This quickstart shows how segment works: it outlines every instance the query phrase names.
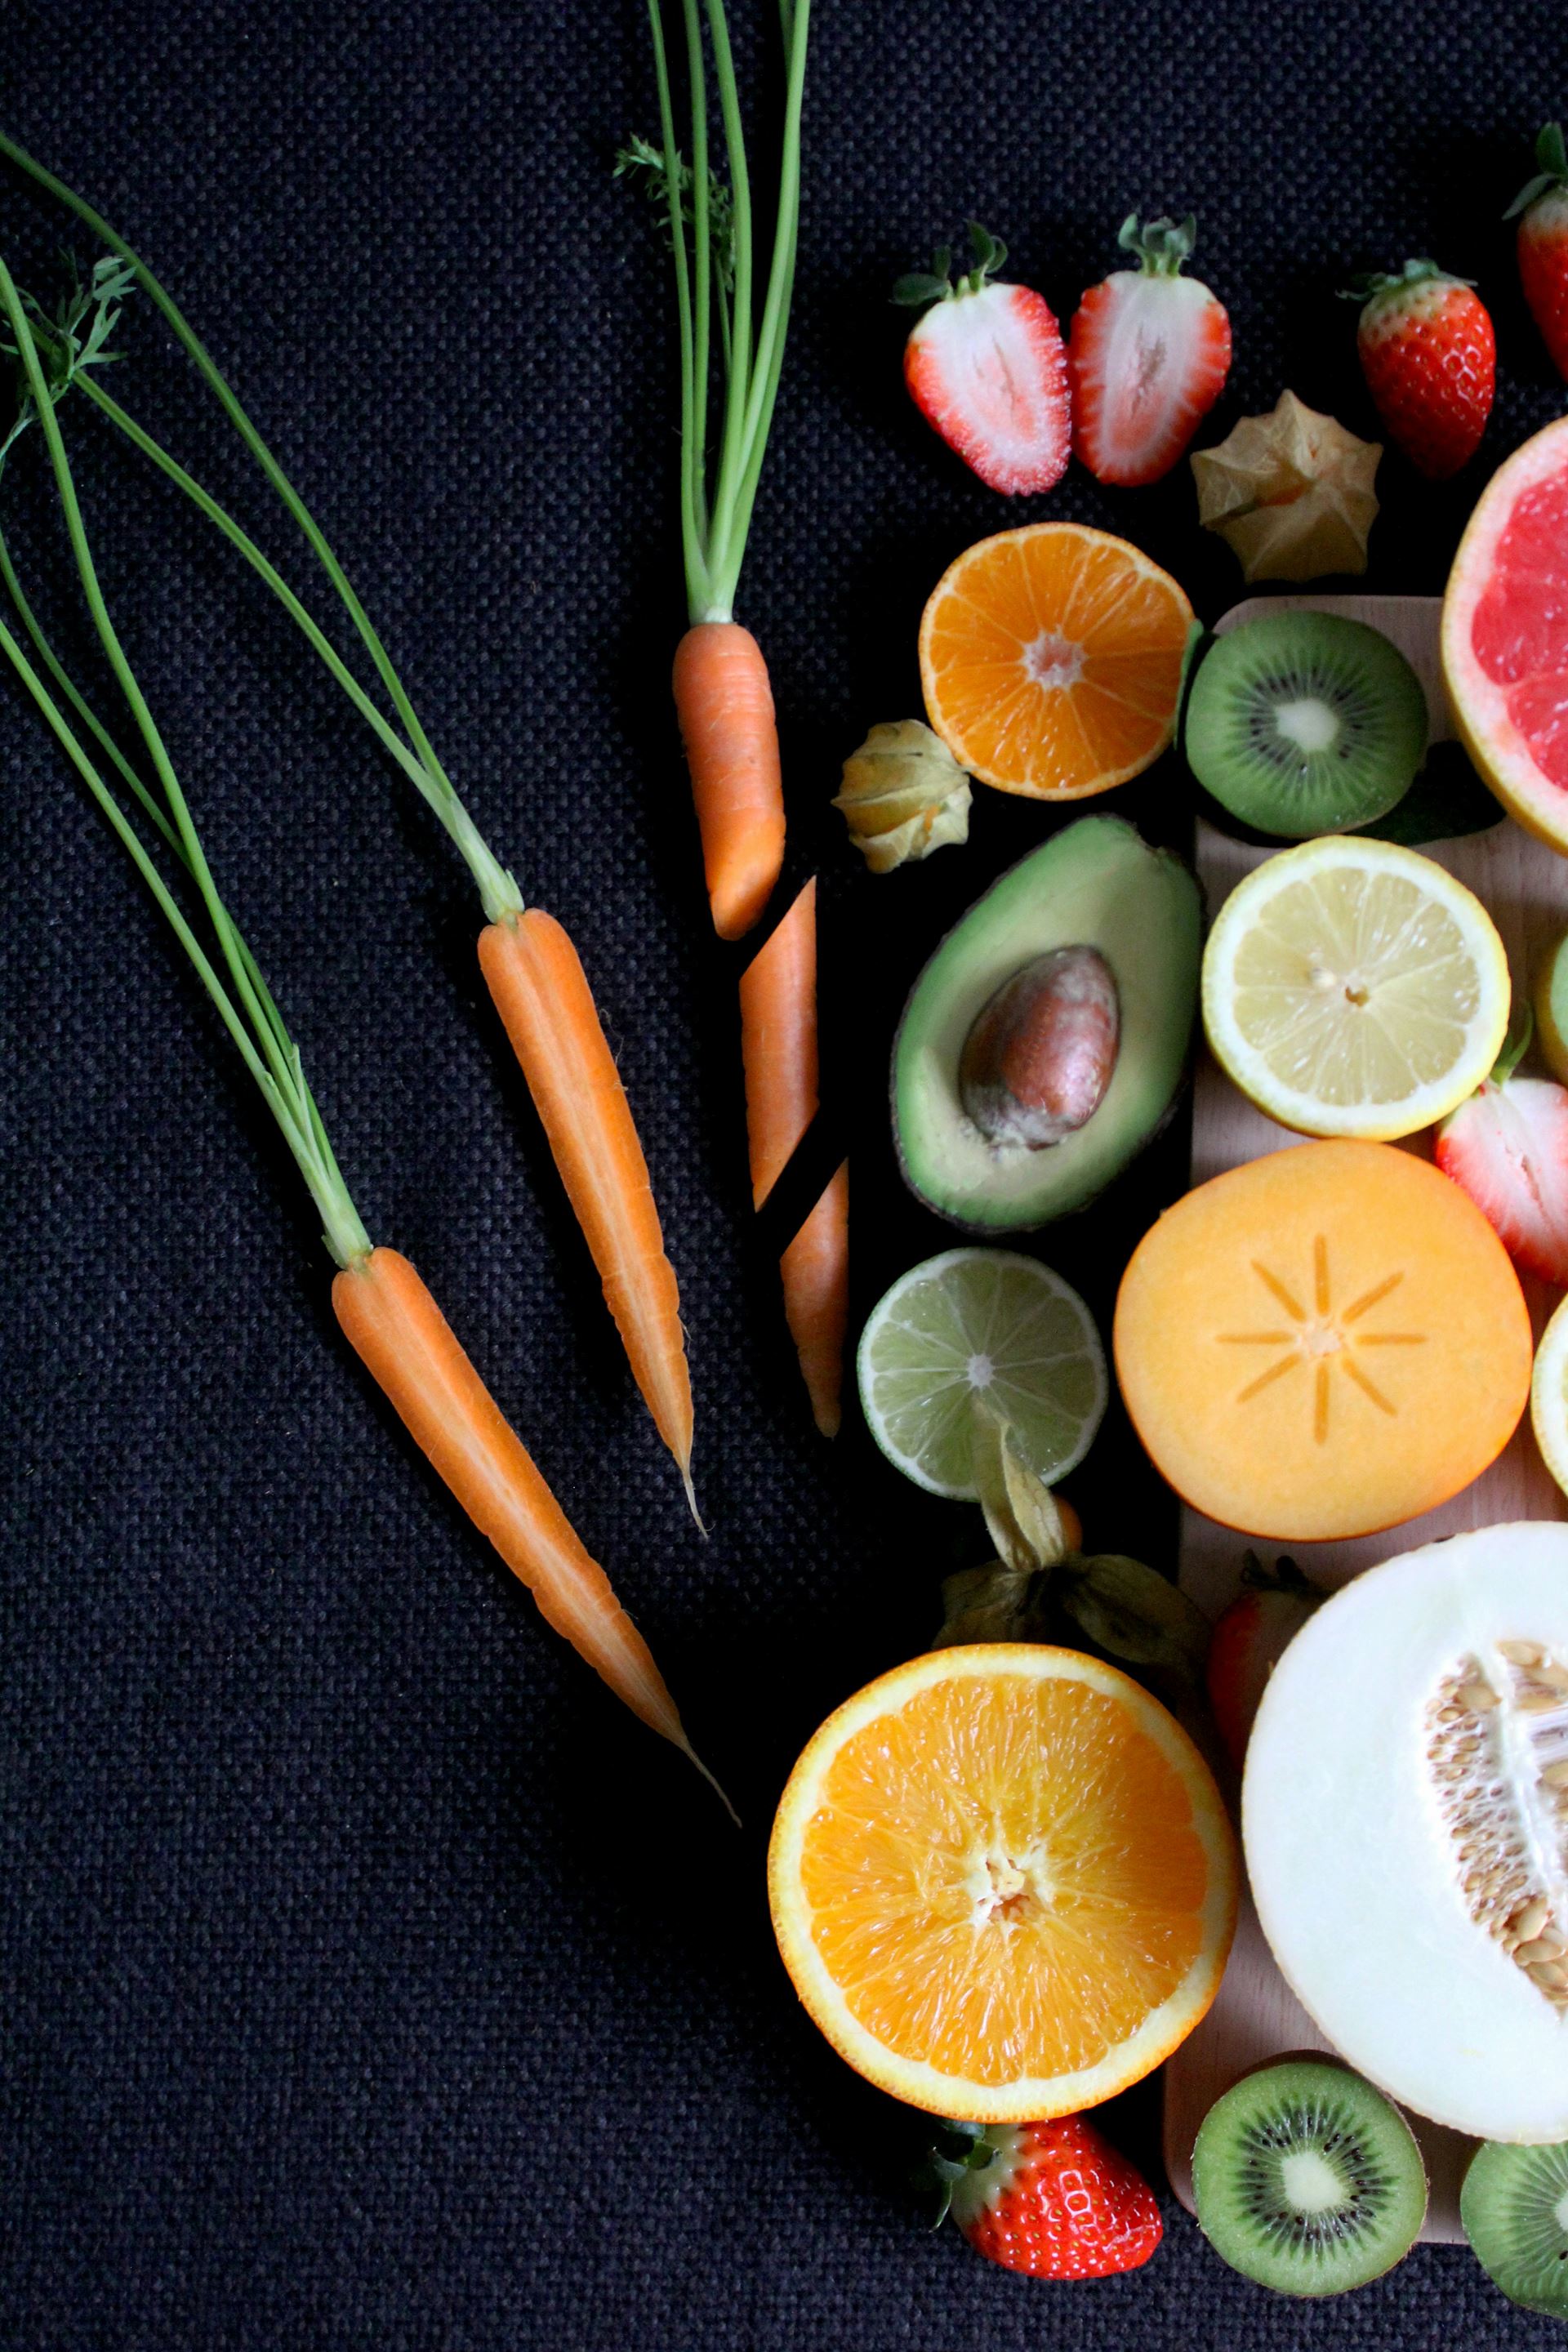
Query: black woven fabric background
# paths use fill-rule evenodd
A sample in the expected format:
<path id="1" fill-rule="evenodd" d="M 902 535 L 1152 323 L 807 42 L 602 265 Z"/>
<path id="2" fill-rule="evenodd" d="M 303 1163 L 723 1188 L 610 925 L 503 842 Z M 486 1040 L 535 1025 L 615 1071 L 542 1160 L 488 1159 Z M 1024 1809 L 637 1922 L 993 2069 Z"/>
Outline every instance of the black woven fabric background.
<path id="1" fill-rule="evenodd" d="M 67 415 L 107 590 L 204 824 L 211 856 L 300 1038 L 367 1224 L 416 1258 L 649 1638 L 747 1826 L 738 1836 L 689 1767 L 641 1730 L 550 1636 L 346 1355 L 307 1202 L 213 1017 L 81 791 L 8 687 L 0 692 L 5 1545 L 0 1559 L 0 2341 L 8 2352 L 955 2352 L 974 2346 L 1255 2347 L 1547 2345 L 1550 2325 L 1511 2311 L 1461 2251 L 1422 2251 L 1359 2297 L 1297 2309 L 1234 2278 L 1169 2203 L 1167 2239 L 1152 2267 L 1129 2281 L 1056 2289 L 1016 2281 L 932 2235 L 904 2185 L 918 2125 L 855 2082 L 796 2007 L 773 1950 L 761 1865 L 772 1804 L 794 1754 L 852 1687 L 923 1643 L 975 1514 L 918 1496 L 876 1456 L 853 1411 L 836 1446 L 811 1431 L 766 1268 L 750 1244 L 733 1005 L 735 966 L 709 929 L 667 665 L 679 627 L 670 290 L 657 230 L 609 163 L 616 140 L 655 120 L 639 0 L 574 8 L 482 0 L 13 0 L 4 12 L 5 127 L 95 197 L 178 292 L 349 562 L 478 821 L 528 889 L 571 926 L 614 1031 L 680 1273 L 698 1402 L 697 1475 L 712 1538 L 689 1523 L 677 1482 L 630 1385 L 472 951 L 479 911 L 456 857 L 257 587 L 84 408 Z M 978 0 L 816 0 L 798 306 L 741 609 L 766 646 L 780 701 L 792 822 L 791 875 L 823 874 L 827 1052 L 854 1160 L 856 1319 L 902 1267 L 952 1237 L 903 1197 L 890 1163 L 882 1084 L 903 990 L 945 924 L 1046 826 L 1039 812 L 982 793 L 973 840 L 886 881 L 864 874 L 828 805 L 839 761 L 870 722 L 918 710 L 915 625 L 943 564 L 982 533 L 1044 511 L 1124 530 L 1171 565 L 1211 618 L 1241 592 L 1218 542 L 1199 538 L 1189 475 L 1140 494 L 1104 494 L 1077 471 L 1021 511 L 983 489 L 906 404 L 888 283 L 973 213 L 1014 245 L 1015 268 L 1068 311 L 1132 205 L 1200 215 L 1202 271 L 1232 311 L 1237 367 L 1215 431 L 1284 386 L 1368 430 L 1351 315 L 1331 290 L 1350 269 L 1430 249 L 1492 301 L 1502 343 L 1501 394 L 1483 458 L 1453 488 L 1422 491 L 1392 458 L 1374 542 L 1375 584 L 1430 592 L 1494 462 L 1562 404 L 1523 311 L 1500 219 L 1543 116 L 1568 104 L 1561 0 L 1152 0 L 1136 11 Z M 309 562 L 147 310 L 127 318 L 117 390 L 310 581 Z M 1039 1238 L 1105 1315 L 1125 1255 L 1158 1203 L 1180 1188 L 1177 1132 L 1091 1216 Z M 1115 1412 L 1073 1488 L 1093 1533 L 1168 1561 L 1173 1520 Z M 5 482 L 41 600 L 95 677 L 35 451 Z M 0 173 L 0 242 L 36 278 L 65 226 Z M 1179 772 L 1162 768 L 1121 803 L 1153 833 L 1180 839 Z M 750 87 L 771 89 L 773 10 L 734 0 Z M 1110 2120 L 1146 2166 L 1157 2163 L 1152 2090 Z"/>

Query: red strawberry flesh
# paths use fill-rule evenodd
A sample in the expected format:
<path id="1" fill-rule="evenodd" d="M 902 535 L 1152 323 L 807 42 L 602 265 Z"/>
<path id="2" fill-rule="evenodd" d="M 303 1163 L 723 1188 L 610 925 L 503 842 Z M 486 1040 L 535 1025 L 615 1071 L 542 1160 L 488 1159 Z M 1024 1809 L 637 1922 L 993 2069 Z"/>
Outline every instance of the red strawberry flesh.
<path id="1" fill-rule="evenodd" d="M 1462 1187 L 1488 1218 L 1518 1265 L 1557 1286 L 1568 1286 L 1568 1090 L 1552 1081 L 1513 1077 L 1488 1082 L 1445 1122 L 1436 1139 L 1436 1158 L 1441 1171 Z"/>
<path id="2" fill-rule="evenodd" d="M 1175 464 L 1224 386 L 1231 359 L 1228 316 L 1208 288 L 1195 279 L 1142 271 L 1118 271 L 1087 292 L 1071 324 L 1068 358 L 1072 386 L 1075 444 L 1085 466 L 1103 483 L 1134 487 L 1157 480 Z"/>
<path id="3" fill-rule="evenodd" d="M 1008 493 L 1038 492 L 1053 487 L 1066 468 L 1069 445 L 1069 411 L 1066 356 L 1056 318 L 1041 296 L 1020 285 L 995 283 L 939 301 L 914 325 L 905 347 L 905 382 L 924 415 L 988 487 Z"/>

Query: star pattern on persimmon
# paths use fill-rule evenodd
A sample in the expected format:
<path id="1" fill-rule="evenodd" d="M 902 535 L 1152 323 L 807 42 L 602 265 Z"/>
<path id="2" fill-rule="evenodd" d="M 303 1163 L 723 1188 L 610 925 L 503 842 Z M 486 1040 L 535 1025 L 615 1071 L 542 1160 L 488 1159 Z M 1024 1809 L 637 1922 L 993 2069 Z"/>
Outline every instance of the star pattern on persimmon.
<path id="1" fill-rule="evenodd" d="M 1311 1306 L 1305 1305 L 1289 1285 L 1259 1259 L 1251 1260 L 1252 1269 L 1271 1298 L 1289 1318 L 1287 1327 L 1218 1334 L 1220 1345 L 1247 1348 L 1273 1347 L 1282 1351 L 1239 1391 L 1236 1402 L 1244 1404 L 1278 1381 L 1298 1371 L 1310 1372 L 1312 1433 L 1317 1444 L 1328 1442 L 1337 1368 L 1360 1393 L 1386 1416 L 1397 1416 L 1398 1405 L 1372 1376 L 1361 1357 L 1368 1348 L 1422 1346 L 1427 1335 L 1413 1331 L 1359 1328 L 1362 1319 L 1389 1297 L 1405 1279 L 1403 1270 L 1394 1271 L 1341 1308 L 1334 1307 L 1327 1237 L 1320 1234 L 1313 1242 Z"/>

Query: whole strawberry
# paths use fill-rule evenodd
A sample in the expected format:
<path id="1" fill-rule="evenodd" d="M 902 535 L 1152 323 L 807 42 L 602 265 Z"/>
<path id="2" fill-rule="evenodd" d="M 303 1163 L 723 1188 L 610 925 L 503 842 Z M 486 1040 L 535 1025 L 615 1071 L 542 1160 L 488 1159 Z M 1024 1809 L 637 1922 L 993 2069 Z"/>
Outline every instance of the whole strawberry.
<path id="1" fill-rule="evenodd" d="M 1055 2279 L 1095 2278 L 1137 2268 L 1149 2260 L 1161 2242 L 1163 2224 L 1153 2195 L 1138 2171 L 1080 2116 L 1013 2126 L 945 2125 L 929 2160 L 929 2174 L 942 2185 L 942 2204 L 937 2225 L 950 2211 L 971 2245 L 988 2259 L 1024 2275 Z"/>
<path id="2" fill-rule="evenodd" d="M 1359 278 L 1345 296 L 1363 303 L 1358 328 L 1358 347 L 1363 375 L 1386 430 L 1425 476 L 1436 481 L 1454 476 L 1476 451 L 1490 411 L 1495 389 L 1495 335 L 1489 313 L 1468 282 L 1446 274 L 1429 258 L 1406 261 L 1403 273 Z"/>
<path id="3" fill-rule="evenodd" d="M 1152 483 L 1172 469 L 1225 384 L 1233 350 L 1228 313 L 1206 285 L 1180 275 L 1195 242 L 1195 218 L 1152 220 L 1142 226 L 1133 213 L 1121 225 L 1118 245 L 1137 257 L 1138 268 L 1114 272 L 1085 293 L 1071 325 L 1068 347 L 1075 449 L 1083 463 L 1100 481 L 1126 487 Z"/>
<path id="4" fill-rule="evenodd" d="M 953 285 L 951 249 L 939 250 L 931 271 L 900 278 L 892 300 L 924 311 L 906 340 L 904 372 L 908 389 L 927 420 L 989 487 L 1006 493 L 1039 492 L 1053 487 L 1066 468 L 1069 454 L 1070 415 L 1066 352 L 1056 318 L 1042 297 L 1026 286 L 992 281 L 1006 259 L 1006 247 L 973 222 L 969 229 L 976 266 Z"/>
<path id="5" fill-rule="evenodd" d="M 1226 1752 L 1238 1771 L 1243 1768 L 1251 1727 L 1271 1672 L 1289 1643 L 1321 1599 L 1291 1560 L 1281 1557 L 1270 1570 L 1249 1551 L 1243 1566 L 1243 1591 L 1220 1615 L 1211 1633 L 1205 1676 L 1210 1706 Z"/>
<path id="6" fill-rule="evenodd" d="M 1516 245 L 1520 275 L 1524 296 L 1560 374 L 1568 380 L 1568 152 L 1562 126 L 1554 121 L 1542 128 L 1536 143 L 1537 174 L 1522 189 L 1504 218 L 1519 218 Z"/>

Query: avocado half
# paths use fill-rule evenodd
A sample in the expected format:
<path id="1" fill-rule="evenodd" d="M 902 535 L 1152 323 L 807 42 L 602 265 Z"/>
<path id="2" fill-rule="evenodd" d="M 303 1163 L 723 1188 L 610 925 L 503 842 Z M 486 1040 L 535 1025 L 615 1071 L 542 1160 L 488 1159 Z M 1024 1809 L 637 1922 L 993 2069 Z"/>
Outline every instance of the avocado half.
<path id="1" fill-rule="evenodd" d="M 1183 1084 L 1198 997 L 1203 914 L 1200 888 L 1192 870 L 1172 851 L 1153 848 L 1122 818 L 1099 814 L 1078 819 L 1002 876 L 958 922 L 926 963 L 908 1000 L 892 1050 L 892 1115 L 900 1168 L 913 1193 L 942 1216 L 971 1232 L 994 1233 L 1037 1228 L 1086 1205 L 1137 1155 L 1165 1120 Z M 1050 950 L 1075 945 L 1096 947 L 1113 971 L 1121 1003 L 1121 1039 L 1116 1064 L 1104 1097 L 1084 1127 L 1044 1149 L 989 1142 L 964 1113 L 958 1089 L 959 1059 L 971 1025 L 992 996 L 1017 970 Z"/>

